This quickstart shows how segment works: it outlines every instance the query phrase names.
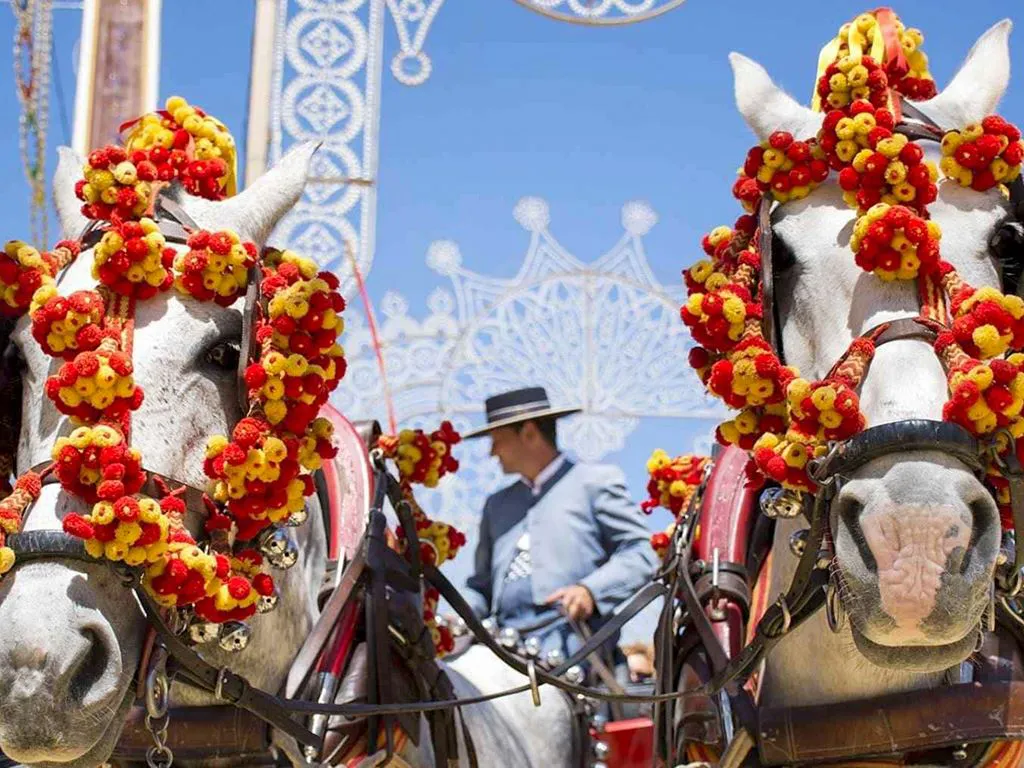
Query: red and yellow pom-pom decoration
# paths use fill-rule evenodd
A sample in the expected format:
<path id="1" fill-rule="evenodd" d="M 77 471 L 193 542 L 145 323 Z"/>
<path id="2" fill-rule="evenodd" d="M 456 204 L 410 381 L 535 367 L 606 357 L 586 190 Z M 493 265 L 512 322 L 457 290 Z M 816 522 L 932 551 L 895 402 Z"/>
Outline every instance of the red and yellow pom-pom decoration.
<path id="1" fill-rule="evenodd" d="M 67 436 L 58 437 L 51 454 L 54 464 L 54 472 L 64 490 L 90 503 L 101 500 L 112 501 L 123 496 L 134 494 L 140 490 L 145 482 L 145 475 L 142 469 L 140 452 L 128 445 L 119 429 L 106 423 L 93 426 L 79 426 Z"/>
<path id="2" fill-rule="evenodd" d="M 742 341 L 724 358 L 713 363 L 710 367 L 706 384 L 710 392 L 718 397 L 731 408 L 741 409 L 768 405 L 783 401 L 786 386 L 796 375 L 794 368 L 783 366 L 776 354 L 761 336 L 752 334 Z"/>
<path id="3" fill-rule="evenodd" d="M 126 126 L 125 145 L 128 150 L 143 153 L 154 165 L 161 181 L 180 180 L 188 193 L 217 201 L 236 193 L 236 149 L 234 139 L 223 123 L 179 96 L 173 96 L 166 100 L 164 110 L 147 114 Z"/>
<path id="4" fill-rule="evenodd" d="M 941 262 L 939 268 L 942 284 L 950 299 L 950 308 L 954 319 L 951 329 L 956 341 L 968 355 L 984 360 L 1000 356 L 1010 349 L 1019 349 L 1024 346 L 1024 300 L 1017 296 L 1004 294 L 996 288 L 990 287 L 975 288 L 967 284 L 947 262 Z"/>
<path id="5" fill-rule="evenodd" d="M 54 276 L 77 257 L 80 246 L 63 240 L 52 252 L 41 252 L 21 241 L 13 240 L 6 243 L 0 258 L 0 316 L 17 317 L 28 312 L 38 291 L 42 300 L 55 290 Z"/>
<path id="6" fill-rule="evenodd" d="M 878 203 L 857 219 L 851 239 L 851 245 L 858 266 L 886 281 L 915 279 L 920 273 L 931 274 L 939 265 L 941 230 L 934 221 L 926 221 L 909 208 L 900 205 L 892 206 L 885 203 Z"/>
<path id="7" fill-rule="evenodd" d="M 650 544 L 656 555 L 660 560 L 664 560 L 668 554 L 671 546 L 671 539 L 676 526 L 674 521 L 667 526 L 666 531 L 653 533 L 650 538 Z"/>
<path id="8" fill-rule="evenodd" d="M 212 482 L 211 494 L 216 501 L 224 505 L 238 528 L 238 540 L 249 541 L 270 524 L 285 522 L 289 516 L 301 510 L 312 484 L 300 477 L 301 468 L 298 458 L 299 442 L 294 439 L 283 439 L 275 434 L 267 422 L 254 417 L 246 417 L 235 426 L 230 442 L 225 436 L 214 436 L 209 440 L 204 470 Z"/>
<path id="9" fill-rule="evenodd" d="M 63 363 L 56 374 L 49 377 L 45 385 L 46 394 L 54 403 L 60 412 L 71 417 L 75 424 L 95 424 L 103 418 L 115 419 L 139 408 L 143 399 L 143 390 L 134 383 L 132 360 L 128 355 L 116 349 L 110 339 L 102 342 L 95 352 L 79 352 L 72 361 Z"/>
<path id="10" fill-rule="evenodd" d="M 789 132 L 779 131 L 771 134 L 770 138 L 748 152 L 741 174 L 741 183 L 736 188 L 738 197 L 745 203 L 754 203 L 754 199 L 747 189 L 748 185 L 743 179 L 755 180 L 761 193 L 770 193 L 776 201 L 781 202 L 803 198 L 828 177 L 829 169 L 824 154 L 816 143 L 796 140 Z M 749 213 L 754 209 L 745 205 Z"/>
<path id="11" fill-rule="evenodd" d="M 191 231 L 187 250 L 178 257 L 148 213 L 161 186 L 178 179 L 188 193 L 218 200 L 235 193 L 235 145 L 223 124 L 175 96 L 163 110 L 122 126 L 127 147 L 105 147 L 92 153 L 76 188 L 86 217 L 107 222 L 93 252 L 92 274 L 101 286 L 64 297 L 57 294 L 55 276 L 78 256 L 82 243 L 62 242 L 44 254 L 18 240 L 8 243 L 0 257 L 0 313 L 14 317 L 31 312 L 33 334 L 43 352 L 63 362 L 45 384 L 46 393 L 77 427 L 52 447 L 53 464 L 40 474 L 26 472 L 0 504 L 0 575 L 12 567 L 15 557 L 5 538 L 20 529 L 25 509 L 39 496 L 43 476 L 53 471 L 64 490 L 92 505 L 88 514 L 69 514 L 63 521 L 65 532 L 82 540 L 89 555 L 142 570 L 142 586 L 166 609 L 189 607 L 204 622 L 242 621 L 274 606 L 275 587 L 265 565 L 287 567 L 289 557 L 277 562 L 244 545 L 272 525 L 302 522 L 306 498 L 315 492 L 312 473 L 336 455 L 331 421 L 318 415 L 345 372 L 344 351 L 338 342 L 345 305 L 336 277 L 290 251 L 258 251 L 231 231 Z M 131 354 L 135 304 L 173 286 L 195 299 L 230 305 L 242 295 L 257 268 L 261 299 L 256 309 L 259 360 L 246 371 L 250 410 L 228 437 L 211 437 L 204 466 L 214 498 L 202 496 L 208 512 L 203 527 L 210 541 L 201 547 L 184 525 L 183 487 L 172 493 L 159 476 L 147 478 L 139 452 L 130 446 L 131 414 L 142 403 L 142 390 L 134 382 Z M 406 481 L 431 485 L 458 466 L 450 449 L 460 439 L 448 423 L 429 435 Z M 453 557 L 466 541 L 460 531 L 418 515 L 423 559 L 439 565 Z M 440 653 L 451 648 L 451 634 L 435 628 L 435 644 Z M 159 502 L 140 493 L 149 478 L 164 493 Z"/>
<path id="12" fill-rule="evenodd" d="M 400 481 L 404 484 L 418 483 L 432 488 L 447 474 L 457 471 L 459 464 L 452 454 L 451 448 L 462 439 L 449 422 L 444 420 L 438 429 L 428 435 L 421 429 L 404 429 L 397 435 L 382 435 L 377 444 L 383 451 L 385 458 L 393 459 L 398 467 Z"/>
<path id="13" fill-rule="evenodd" d="M 429 518 L 417 504 L 408 486 L 402 491 L 411 508 L 416 527 L 416 532 L 419 542 L 419 551 L 420 561 L 439 567 L 445 562 L 455 557 L 466 541 L 465 535 L 449 524 Z M 398 551 L 408 556 L 408 543 L 403 529 L 400 525 L 396 532 L 398 536 Z"/>
<path id="14" fill-rule="evenodd" d="M 1021 141 L 1021 133 L 1015 126 L 998 116 L 993 115 L 985 118 L 979 123 L 970 124 L 961 130 L 948 131 L 942 138 L 940 169 L 945 177 L 977 191 L 983 191 L 1014 181 L 1020 174 L 1021 163 L 1024 158 L 1024 145 Z"/>
<path id="15" fill-rule="evenodd" d="M 719 352 L 728 350 L 737 344 L 742 336 L 747 317 L 759 318 L 759 308 L 752 300 L 749 290 L 738 284 L 729 282 L 723 273 L 715 272 L 705 281 L 706 292 L 693 292 L 681 310 L 681 316 L 696 341 L 710 350 Z"/>
<path id="16" fill-rule="evenodd" d="M 924 37 L 919 30 L 905 27 L 900 18 L 887 7 L 862 14 L 851 22 L 842 25 L 836 37 L 822 50 L 822 60 L 827 62 L 816 83 L 814 108 L 844 108 L 856 99 L 866 99 L 879 107 L 888 106 L 890 89 L 912 100 L 921 101 L 932 98 L 936 93 L 935 83 L 928 69 L 928 59 L 922 48 Z"/>
<path id="17" fill-rule="evenodd" d="M 102 328 L 104 312 L 104 300 L 97 291 L 77 291 L 66 297 L 58 296 L 55 291 L 38 307 L 31 314 L 33 336 L 45 353 L 53 357 L 71 360 L 78 352 L 95 350 L 106 336 Z M 35 300 L 41 299 L 41 292 L 37 292 Z"/>
<path id="18" fill-rule="evenodd" d="M 441 658 L 454 650 L 454 637 L 446 625 L 437 623 L 437 609 L 440 598 L 440 592 L 435 587 L 429 587 L 424 590 L 423 599 L 424 603 L 423 616 L 425 624 L 430 632 L 436 656 Z"/>
<path id="19" fill-rule="evenodd" d="M 877 126 L 866 134 L 867 146 L 858 150 L 849 163 L 842 166 L 838 179 L 848 205 L 863 215 L 872 207 L 880 203 L 896 206 L 907 206 L 922 214 L 937 197 L 937 171 L 932 163 L 925 160 L 923 150 L 905 136 Z M 837 126 L 837 136 L 842 133 L 843 124 L 851 118 L 843 116 Z M 872 119 L 870 112 L 863 112 L 852 118 L 855 125 L 861 116 Z M 859 101 L 853 108 L 854 114 L 858 106 L 865 103 Z M 875 110 L 875 116 L 886 110 Z"/>
<path id="20" fill-rule="evenodd" d="M 455 557 L 466 542 L 465 535 L 450 524 L 429 518 L 417 503 L 410 487 L 415 483 L 435 487 L 440 477 L 457 471 L 459 465 L 452 455 L 451 448 L 462 439 L 449 422 L 445 421 L 429 435 L 422 429 L 404 429 L 397 435 L 382 435 L 376 443 L 385 458 L 393 461 L 398 468 L 403 497 L 410 507 L 419 545 L 418 555 L 420 562 L 438 567 Z M 455 645 L 448 627 L 437 623 L 435 612 L 439 595 L 433 587 L 426 587 L 424 594 L 423 620 L 431 633 L 438 658 L 451 651 Z M 407 559 L 411 559 L 408 535 L 401 524 L 396 531 L 397 537 L 388 544 Z"/>
<path id="21" fill-rule="evenodd" d="M 649 513 L 655 508 L 660 506 L 668 510 L 677 517 L 683 512 L 702 481 L 704 472 L 709 460 L 706 456 L 682 455 L 672 458 L 662 449 L 656 449 L 647 462 L 647 469 L 650 479 L 647 488 L 649 498 L 640 503 L 642 510 Z"/>
<path id="22" fill-rule="evenodd" d="M 67 515 L 63 521 L 64 531 L 84 541 L 86 550 L 92 557 L 101 558 L 131 566 L 151 564 L 162 558 L 167 551 L 171 522 L 157 501 L 147 497 L 123 496 L 112 500 L 103 500 L 94 504 L 91 513 L 85 516 L 74 513 Z"/>
<path id="23" fill-rule="evenodd" d="M 158 180 L 156 166 L 137 155 L 130 156 L 125 148 L 111 145 L 91 152 L 83 169 L 84 178 L 78 181 L 75 188 L 76 196 L 84 202 L 81 211 L 86 218 L 103 221 L 121 221 L 141 218 L 147 212 L 154 194 L 153 183 Z"/>
<path id="24" fill-rule="evenodd" d="M 141 300 L 151 298 L 161 291 L 169 289 L 173 283 L 173 277 L 170 271 L 175 257 L 175 251 L 167 246 L 165 238 L 156 222 L 148 218 L 143 218 L 139 221 L 127 221 L 110 226 L 93 250 L 94 259 L 92 276 L 116 293 Z"/>
<path id="25" fill-rule="evenodd" d="M 780 434 L 785 431 L 788 420 L 788 413 L 785 403 L 779 403 L 761 408 L 744 408 L 732 419 L 720 423 L 716 430 L 716 440 L 723 445 L 736 445 L 745 450 L 752 450 L 758 439 L 766 433 Z"/>
<path id="26" fill-rule="evenodd" d="M 209 622 L 222 623 L 229 621 L 243 621 L 255 614 L 260 597 L 274 595 L 274 585 L 272 577 L 266 572 L 262 555 L 254 549 L 248 548 L 236 553 L 229 558 L 230 572 L 220 578 L 215 590 L 207 589 L 207 595 L 196 602 L 194 609 L 197 616 Z"/>
<path id="27" fill-rule="evenodd" d="M 252 397 L 258 398 L 270 423 L 294 434 L 303 434 L 344 374 L 346 367 L 343 350 L 336 340 L 345 327 L 341 314 L 345 307 L 344 300 L 338 291 L 339 283 L 333 274 L 318 271 L 315 263 L 291 252 L 271 250 L 264 255 L 265 264 L 261 290 L 267 301 L 267 317 L 258 326 L 255 337 L 261 348 L 260 361 L 251 364 L 244 375 Z"/>
<path id="28" fill-rule="evenodd" d="M 855 57 L 847 54 L 829 64 L 818 80 L 816 94 L 822 103 L 833 109 L 842 109 L 859 100 L 865 101 L 876 107 L 885 107 L 888 102 L 888 79 L 884 69 L 870 56 Z"/>
<path id="29" fill-rule="evenodd" d="M 874 151 L 880 141 L 892 137 L 896 119 L 888 109 L 875 107 L 869 102 L 860 100 L 843 109 L 835 108 L 826 113 L 817 136 L 817 143 L 825 154 L 830 167 L 834 170 L 841 170 L 850 166 L 859 153 L 865 150 Z M 847 173 L 847 183 L 843 185 L 844 191 L 850 191 L 850 177 Z M 847 203 L 856 208 L 856 201 L 847 197 Z"/>
<path id="30" fill-rule="evenodd" d="M 214 301 L 223 306 L 229 306 L 245 291 L 250 270 L 256 263 L 258 253 L 255 244 L 243 240 L 234 232 L 229 230 L 214 232 L 201 230 L 190 235 L 187 244 L 189 250 L 176 256 L 173 263 L 174 269 L 177 273 L 173 283 L 179 291 L 201 301 Z"/>
<path id="31" fill-rule="evenodd" d="M 1024 354 L 1016 353 L 1005 359 L 996 359 L 985 362 L 969 359 L 949 372 L 950 399 L 944 407 L 943 418 L 959 424 L 976 436 L 983 437 L 1005 427 L 1015 439 L 1024 436 L 1024 419 L 1021 414 L 1021 409 L 1024 404 Z"/>

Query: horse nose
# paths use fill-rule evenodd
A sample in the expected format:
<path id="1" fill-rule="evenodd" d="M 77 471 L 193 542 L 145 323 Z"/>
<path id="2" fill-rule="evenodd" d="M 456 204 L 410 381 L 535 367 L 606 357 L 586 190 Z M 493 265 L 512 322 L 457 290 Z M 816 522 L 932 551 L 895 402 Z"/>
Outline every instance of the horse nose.
<path id="1" fill-rule="evenodd" d="M 88 623 L 80 626 L 67 633 L 53 632 L 44 640 L 17 643 L 8 653 L 5 674 L 0 675 L 0 690 L 10 703 L 34 699 L 39 696 L 64 701 L 71 705 L 89 706 L 90 694 L 98 681 L 109 672 L 112 657 L 110 631 L 96 623 Z"/>
<path id="2" fill-rule="evenodd" d="M 846 576 L 877 586 L 878 607 L 894 622 L 898 631 L 916 635 L 928 621 L 951 610 L 953 595 L 972 595 L 983 581 L 990 579 L 999 543 L 998 511 L 991 496 L 974 476 L 958 467 L 916 461 L 897 463 L 876 476 L 851 480 L 839 491 L 832 507 L 837 557 Z"/>

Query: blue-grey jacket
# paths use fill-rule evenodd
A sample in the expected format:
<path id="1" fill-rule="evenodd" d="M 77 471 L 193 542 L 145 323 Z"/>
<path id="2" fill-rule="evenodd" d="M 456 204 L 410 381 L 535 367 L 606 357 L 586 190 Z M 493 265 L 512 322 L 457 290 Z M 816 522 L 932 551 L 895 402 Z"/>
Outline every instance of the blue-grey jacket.
<path id="1" fill-rule="evenodd" d="M 616 466 L 565 462 L 536 495 L 521 480 L 491 495 L 484 504 L 473 573 L 467 581 L 466 599 L 480 618 L 493 614 L 499 605 L 501 584 L 516 551 L 516 544 L 524 529 L 530 534 L 532 596 L 538 606 L 556 589 L 576 584 L 586 586 L 595 599 L 596 615 L 590 623 L 593 629 L 613 613 L 615 607 L 647 583 L 658 565 L 649 541 L 650 533 L 642 510 L 628 497 L 623 473 Z M 564 652 L 571 653 L 577 643 L 570 642 Z"/>

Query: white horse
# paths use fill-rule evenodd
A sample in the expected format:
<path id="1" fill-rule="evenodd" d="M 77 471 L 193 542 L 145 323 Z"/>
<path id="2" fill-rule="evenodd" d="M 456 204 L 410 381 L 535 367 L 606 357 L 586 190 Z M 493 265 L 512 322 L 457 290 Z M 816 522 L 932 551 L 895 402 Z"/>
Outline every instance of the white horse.
<path id="1" fill-rule="evenodd" d="M 982 484 L 959 461 L 939 452 L 911 451 L 874 460 L 856 472 L 834 500 L 830 522 L 835 540 L 836 562 L 845 583 L 841 598 L 850 620 L 839 634 L 829 630 L 823 611 L 787 636 L 769 655 L 763 676 L 761 703 L 776 707 L 824 704 L 937 686 L 944 670 L 955 667 L 974 651 L 999 548 L 1000 526 L 994 502 Z M 810 379 L 823 377 L 853 339 L 883 321 L 918 315 L 916 287 L 909 283 L 885 283 L 857 267 L 848 245 L 854 218 L 833 178 L 803 200 L 787 203 L 773 212 L 774 230 L 796 260 L 783 274 L 777 291 L 786 359 Z M 944 373 L 928 342 L 902 339 L 880 347 L 863 384 L 861 404 L 870 426 L 912 418 L 939 419 L 948 394 Z M 1008 204 L 996 190 L 980 193 L 944 181 L 930 211 L 942 228 L 942 254 L 970 284 L 999 286 L 999 270 L 987 247 L 991 233 L 1008 214 Z M 1009 82 L 1008 19 L 990 28 L 976 43 L 956 76 L 941 94 L 916 106 L 943 128 L 959 128 L 993 113 Z M 803 106 L 781 90 L 758 63 L 733 52 L 736 102 L 741 115 L 761 140 L 778 129 L 800 138 L 815 136 L 824 116 Z M 780 520 L 775 533 L 770 600 L 788 587 L 798 559 L 789 555 L 788 539 L 801 523 Z M 934 160 L 939 150 L 934 142 L 920 142 Z"/>
<path id="2" fill-rule="evenodd" d="M 0 580 L 0 750 L 23 765 L 95 768 L 111 756 L 134 696 L 134 680 L 147 625 L 132 594 L 121 585 L 106 566 L 54 561 L 27 563 Z M 227 432 L 239 416 L 234 361 L 242 332 L 241 302 L 227 309 L 170 293 L 138 303 L 133 357 L 136 377 L 146 393 L 144 404 L 134 416 L 132 440 L 148 469 L 201 487 L 204 446 L 208 435 Z M 278 692 L 300 646 L 317 617 L 316 593 L 324 574 L 326 539 L 320 516 L 314 509 L 308 524 L 298 529 L 301 557 L 295 568 L 278 575 L 281 598 L 278 609 L 255 620 L 252 642 L 244 652 L 230 655 L 204 646 L 203 651 L 215 665 L 228 665 L 264 691 Z M 572 715 L 567 704 L 551 691 L 536 709 L 527 694 L 463 710 L 482 765 L 568 766 Z M 177 193 L 184 210 L 202 228 L 232 230 L 261 245 L 281 217 L 299 200 L 315 144 L 296 146 L 278 165 L 236 197 L 215 203 Z M 12 337 L 23 359 L 22 429 L 17 464 L 21 472 L 47 459 L 55 438 L 69 427 L 43 395 L 43 383 L 56 366 L 32 338 L 27 321 L 21 321 Z M 453 663 L 451 673 L 459 696 L 473 696 L 522 684 L 526 679 L 506 669 L 491 653 L 474 649 Z M 63 147 L 54 183 L 55 200 L 65 238 L 78 237 L 86 223 L 72 189 L 84 162 Z M 71 511 L 84 511 L 82 502 L 50 484 L 27 516 L 26 530 L 61 529 L 61 519 Z M 91 287 L 91 252 L 84 252 L 59 281 L 62 294 Z M 211 697 L 177 685 L 172 690 L 172 707 L 214 704 Z M 429 736 L 401 755 L 409 765 L 434 766 Z M 288 740 L 275 737 L 288 752 Z"/>

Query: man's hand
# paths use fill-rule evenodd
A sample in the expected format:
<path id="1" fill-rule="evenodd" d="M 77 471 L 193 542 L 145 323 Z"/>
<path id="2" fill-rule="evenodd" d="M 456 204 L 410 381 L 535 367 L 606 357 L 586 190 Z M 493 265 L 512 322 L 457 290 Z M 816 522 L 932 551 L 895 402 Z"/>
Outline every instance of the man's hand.
<path id="1" fill-rule="evenodd" d="M 556 590 L 544 600 L 546 604 L 560 603 L 568 617 L 573 620 L 580 620 L 589 618 L 594 612 L 595 608 L 594 598 L 588 589 L 581 585 L 573 585 Z"/>

